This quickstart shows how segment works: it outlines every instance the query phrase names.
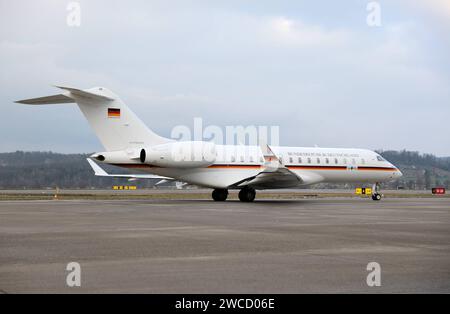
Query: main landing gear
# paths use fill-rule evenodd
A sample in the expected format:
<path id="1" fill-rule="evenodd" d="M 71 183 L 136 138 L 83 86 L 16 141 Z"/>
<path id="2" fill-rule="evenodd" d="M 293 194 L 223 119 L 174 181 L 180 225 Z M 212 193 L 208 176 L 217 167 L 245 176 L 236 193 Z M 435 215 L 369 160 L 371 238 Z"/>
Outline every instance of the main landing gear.
<path id="1" fill-rule="evenodd" d="M 212 197 L 214 201 L 225 201 L 227 198 L 228 194 L 228 190 L 226 189 L 214 189 L 212 193 Z"/>
<path id="2" fill-rule="evenodd" d="M 239 193 L 239 197 L 240 201 L 245 202 L 250 202 L 254 201 L 256 194 L 256 192 L 254 188 L 247 187 L 242 189 L 241 189 Z M 228 194 L 228 190 L 226 189 L 214 189 L 212 193 L 212 197 L 214 201 L 225 201 L 227 198 Z"/>
<path id="3" fill-rule="evenodd" d="M 240 201 L 245 202 L 250 202 L 254 201 L 256 194 L 256 192 L 254 188 L 247 187 L 240 190 L 238 197 L 239 196 Z"/>
<path id="4" fill-rule="evenodd" d="M 372 200 L 376 201 L 380 201 L 382 197 L 382 196 L 379 191 L 380 188 L 379 183 L 375 183 L 372 188 Z"/>

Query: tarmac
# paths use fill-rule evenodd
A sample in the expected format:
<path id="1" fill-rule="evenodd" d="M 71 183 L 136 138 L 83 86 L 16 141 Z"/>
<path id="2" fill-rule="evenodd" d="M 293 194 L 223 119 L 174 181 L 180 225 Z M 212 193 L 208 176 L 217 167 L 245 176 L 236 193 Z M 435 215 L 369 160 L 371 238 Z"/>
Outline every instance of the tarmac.
<path id="1" fill-rule="evenodd" d="M 377 203 L 366 198 L 331 198 L 288 200 L 257 200 L 253 203 L 243 203 L 235 200 L 216 202 L 207 199 L 165 200 L 72 200 L 0 201 L 0 293 L 269 293 L 450 293 L 450 198 L 387 198 Z M 68 262 L 78 262 L 81 268 L 81 287 L 69 287 L 65 281 L 69 273 L 66 269 Z M 380 264 L 380 286 L 368 286 L 366 277 L 374 275 L 366 267 L 371 261 Z"/>

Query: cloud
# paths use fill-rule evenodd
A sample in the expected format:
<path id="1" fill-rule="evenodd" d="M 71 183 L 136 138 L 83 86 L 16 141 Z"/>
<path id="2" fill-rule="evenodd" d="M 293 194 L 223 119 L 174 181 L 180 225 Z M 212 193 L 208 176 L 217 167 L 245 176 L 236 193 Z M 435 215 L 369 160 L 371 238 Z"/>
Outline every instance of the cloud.
<path id="1" fill-rule="evenodd" d="M 324 2 L 309 5 L 311 10 L 295 10 L 299 2 L 272 3 L 269 11 L 264 5 L 250 6 L 235 1 L 220 7 L 214 2 L 188 2 L 138 1 L 131 5 L 125 2 L 81 1 L 82 23 L 80 28 L 67 28 L 65 2 L 41 1 L 2 2 L 0 25 L 0 100 L 9 117 L 2 126 L 4 133 L 1 150 L 28 149 L 52 149 L 58 151 L 92 151 L 102 149 L 80 114 L 72 105 L 34 108 L 17 106 L 11 100 L 59 92 L 48 85 L 58 83 L 79 87 L 106 86 L 121 96 L 149 126 L 167 137 L 173 126 L 180 124 L 191 125 L 194 117 L 202 116 L 206 124 L 224 125 L 280 125 L 281 144 L 303 146 L 308 145 L 411 149 L 450 155 L 449 146 L 429 139 L 427 134 L 450 132 L 444 117 L 450 115 L 448 104 L 449 67 L 446 60 L 450 45 L 444 38 L 429 36 L 440 33 L 416 16 L 398 11 L 387 2 L 382 2 L 383 28 L 370 28 L 365 23 L 365 6 L 355 7 L 350 4 L 332 5 L 332 11 L 323 9 Z M 347 22 L 348 11 L 359 15 Z"/>
<path id="2" fill-rule="evenodd" d="M 415 0 L 413 3 L 419 7 L 427 10 L 431 13 L 441 18 L 446 19 L 450 18 L 450 2 L 447 0 L 429 0 L 425 1 Z"/>
<path id="3" fill-rule="evenodd" d="M 269 30 L 265 34 L 275 42 L 283 44 L 301 46 L 325 46 L 345 44 L 349 34 L 345 31 L 339 30 L 327 30 L 322 27 L 315 25 L 308 25 L 298 20 L 291 19 L 284 17 L 277 17 L 268 19 Z"/>

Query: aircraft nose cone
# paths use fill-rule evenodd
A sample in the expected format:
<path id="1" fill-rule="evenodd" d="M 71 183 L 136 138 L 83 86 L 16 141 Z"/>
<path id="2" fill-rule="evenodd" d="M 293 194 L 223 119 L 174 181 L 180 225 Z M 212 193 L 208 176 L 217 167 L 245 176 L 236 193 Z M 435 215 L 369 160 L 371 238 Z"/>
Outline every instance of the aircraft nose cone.
<path id="1" fill-rule="evenodd" d="M 397 167 L 397 169 L 396 173 L 398 178 L 402 177 L 403 175 L 403 174 Z"/>

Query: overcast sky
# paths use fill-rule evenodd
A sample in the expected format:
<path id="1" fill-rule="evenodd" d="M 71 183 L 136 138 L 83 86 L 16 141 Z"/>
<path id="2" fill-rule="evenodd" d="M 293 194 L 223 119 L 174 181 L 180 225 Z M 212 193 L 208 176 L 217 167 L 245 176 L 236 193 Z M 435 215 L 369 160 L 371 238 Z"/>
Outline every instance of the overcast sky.
<path id="1" fill-rule="evenodd" d="M 217 1 L 78 1 L 81 8 L 81 27 L 69 27 L 66 22 L 68 1 L 56 0 L 0 0 L 0 105 L 2 109 L 0 151 L 31 150 L 50 150 L 58 152 L 83 152 L 102 151 L 102 147 L 75 105 L 29 106 L 14 104 L 15 100 L 59 93 L 51 84 L 60 84 L 82 88 L 105 86 L 117 93 L 153 130 L 164 136 L 169 136 L 173 126 L 182 124 L 192 127 L 194 117 L 202 117 L 204 125 L 279 125 L 281 145 L 415 150 L 450 157 L 450 0 L 399 0 L 379 1 L 381 8 L 381 27 L 369 27 L 366 21 L 368 0 L 334 1 Z"/>

